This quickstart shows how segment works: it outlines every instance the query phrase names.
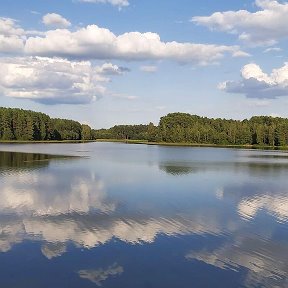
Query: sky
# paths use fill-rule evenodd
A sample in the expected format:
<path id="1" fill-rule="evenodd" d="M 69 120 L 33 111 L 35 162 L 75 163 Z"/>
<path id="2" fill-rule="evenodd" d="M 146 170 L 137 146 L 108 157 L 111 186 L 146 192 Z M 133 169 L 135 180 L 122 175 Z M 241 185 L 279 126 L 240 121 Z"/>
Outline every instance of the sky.
<path id="1" fill-rule="evenodd" d="M 0 0 L 0 106 L 27 109 L 46 113 L 52 117 L 73 119 L 96 128 L 106 128 L 119 124 L 144 124 L 152 122 L 156 125 L 161 117 L 172 112 L 182 112 L 214 118 L 243 119 L 258 115 L 288 117 L 288 68 L 287 53 L 288 27 L 287 23 L 288 11 L 288 2 L 267 0 L 221 0 L 217 1 L 211 0 L 192 1 L 188 0 L 54 0 Z"/>

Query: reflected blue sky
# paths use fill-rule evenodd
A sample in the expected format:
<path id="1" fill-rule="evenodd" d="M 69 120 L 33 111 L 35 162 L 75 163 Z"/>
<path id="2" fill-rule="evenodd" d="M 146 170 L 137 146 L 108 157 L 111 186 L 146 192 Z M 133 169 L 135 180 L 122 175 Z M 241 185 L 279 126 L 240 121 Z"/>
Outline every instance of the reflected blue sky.
<path id="1" fill-rule="evenodd" d="M 6 266 L 1 273 L 0 284 L 17 287 L 32 276 L 23 268 L 28 264 L 37 275 L 29 287 L 80 287 L 116 287 L 170 287 L 190 285 L 197 283 L 196 287 L 208 287 L 215 282 L 214 287 L 285 287 L 288 270 L 287 249 L 288 200 L 286 178 L 288 167 L 287 152 L 227 149 L 166 147 L 106 143 L 90 143 L 92 144 L 1 145 L 0 150 L 12 151 L 16 150 L 20 153 L 1 152 L 0 181 L 0 260 Z M 52 281 L 47 275 L 58 269 L 62 273 Z M 46 153 L 39 156 L 19 152 Z M 54 156 L 59 155 L 82 156 L 74 158 Z M 207 280 L 206 273 L 213 275 Z M 72 278 L 74 285 L 66 279 Z"/>

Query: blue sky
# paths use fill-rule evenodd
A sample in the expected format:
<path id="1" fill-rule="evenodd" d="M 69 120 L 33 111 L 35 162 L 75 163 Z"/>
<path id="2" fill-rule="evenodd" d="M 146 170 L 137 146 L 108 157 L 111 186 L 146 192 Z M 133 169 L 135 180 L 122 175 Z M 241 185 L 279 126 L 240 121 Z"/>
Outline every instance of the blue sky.
<path id="1" fill-rule="evenodd" d="M 44 112 L 53 117 L 70 118 L 90 125 L 95 128 L 109 127 L 118 124 L 158 123 L 160 117 L 170 112 L 180 111 L 203 116 L 239 119 L 249 118 L 254 115 L 266 115 L 288 117 L 288 66 L 286 58 L 288 29 L 286 20 L 288 16 L 288 2 L 267 0 L 246 1 L 221 1 L 203 0 L 199 3 L 189 0 L 167 1 L 107 0 L 53 0 L 49 1 L 29 0 L 1 0 L 0 23 L 0 96 L 1 106 L 28 109 Z"/>

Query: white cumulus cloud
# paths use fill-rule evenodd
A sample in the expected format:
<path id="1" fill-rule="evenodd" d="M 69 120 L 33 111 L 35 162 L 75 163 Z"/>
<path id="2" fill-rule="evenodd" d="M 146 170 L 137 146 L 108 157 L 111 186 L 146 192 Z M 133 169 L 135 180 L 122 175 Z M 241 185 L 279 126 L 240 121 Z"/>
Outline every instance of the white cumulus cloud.
<path id="1" fill-rule="evenodd" d="M 21 53 L 24 47 L 24 37 L 25 31 L 20 27 L 18 25 L 14 19 L 6 18 L 0 18 L 0 53 L 8 53 L 8 54 L 20 52 Z"/>
<path id="2" fill-rule="evenodd" d="M 66 19 L 62 16 L 58 14 L 54 13 L 49 13 L 45 15 L 44 15 L 42 19 L 42 23 L 46 25 L 46 26 L 50 26 L 60 28 L 65 28 L 71 26 L 71 23 Z"/>
<path id="3" fill-rule="evenodd" d="M 273 69 L 270 75 L 265 73 L 257 64 L 251 63 L 243 67 L 241 71 L 241 81 L 227 81 L 219 84 L 218 88 L 227 92 L 245 94 L 249 98 L 267 98 L 273 99 L 282 96 L 288 96 L 288 63 L 285 63 L 284 66 L 277 69 Z"/>
<path id="4" fill-rule="evenodd" d="M 27 99 L 46 104 L 55 104 L 59 103 L 66 104 L 85 104 L 97 99 L 105 93 L 106 89 L 104 85 L 109 79 L 107 76 L 103 77 L 103 67 L 110 67 L 111 63 L 101 66 L 94 66 L 88 61 L 70 61 L 65 59 L 41 57 L 30 57 L 0 58 L 0 88 L 1 94 L 10 97 Z M 118 66 L 112 65 L 115 71 L 121 70 Z"/>
<path id="5" fill-rule="evenodd" d="M 159 60 L 163 59 L 176 61 L 182 63 L 188 63 L 209 64 L 214 63 L 228 54 L 234 57 L 244 56 L 238 46 L 213 45 L 189 43 L 180 43 L 175 41 L 169 42 L 162 42 L 158 34 L 150 32 L 145 33 L 135 32 L 128 32 L 117 36 L 109 30 L 93 24 L 73 32 L 67 29 L 59 29 L 47 31 L 44 37 L 39 36 L 27 38 L 25 48 L 25 52 L 30 55 L 47 56 L 53 56 L 73 58 L 92 59 L 116 59 L 129 61 L 144 60 Z"/>
<path id="6" fill-rule="evenodd" d="M 143 33 L 137 32 L 127 32 L 123 34 L 117 35 L 108 29 L 93 25 L 73 30 L 67 28 L 71 23 L 60 15 L 52 13 L 44 16 L 43 21 L 46 25 L 53 26 L 58 29 L 53 29 L 46 31 L 25 30 L 20 27 L 15 20 L 6 18 L 0 18 L 0 53 L 24 55 L 31 56 L 54 57 L 82 60 L 109 60 L 114 59 L 128 61 L 139 61 L 168 60 L 180 63 L 189 63 L 205 65 L 218 63 L 221 58 L 228 55 L 235 57 L 244 57 L 249 55 L 236 46 L 206 44 L 202 44 L 190 42 L 163 42 L 157 33 L 149 32 Z"/>
<path id="7" fill-rule="evenodd" d="M 205 26 L 213 30 L 217 30 L 237 34 L 239 39 L 247 42 L 253 45 L 271 45 L 277 43 L 279 39 L 287 38 L 288 34 L 287 18 L 288 16 L 288 2 L 279 3 L 279 1 L 271 0 L 256 0 L 255 4 L 258 9 L 256 12 L 252 12 L 245 10 L 217 12 L 209 16 L 197 16 L 192 18 L 191 21 L 197 24 Z"/>
<path id="8" fill-rule="evenodd" d="M 24 35 L 25 32 L 24 31 L 21 27 L 19 27 L 15 20 L 10 18 L 0 18 L 0 34 L 6 36 L 14 36 L 18 35 L 19 36 Z"/>

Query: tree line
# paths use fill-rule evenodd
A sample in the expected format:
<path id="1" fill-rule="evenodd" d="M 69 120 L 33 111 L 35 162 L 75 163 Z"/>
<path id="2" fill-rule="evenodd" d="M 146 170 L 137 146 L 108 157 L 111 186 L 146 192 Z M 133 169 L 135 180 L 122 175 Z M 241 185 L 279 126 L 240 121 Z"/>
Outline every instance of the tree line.
<path id="1" fill-rule="evenodd" d="M 54 119 L 43 113 L 26 110 L 11 108 L 0 108 L 0 140 L 73 140 L 87 140 L 108 139 L 131 140 L 144 140 L 152 142 L 182 143 L 201 144 L 235 145 L 288 146 L 288 119 L 279 117 L 259 116 L 255 116 L 248 120 L 241 120 L 213 119 L 185 113 L 170 113 L 160 118 L 159 124 L 156 126 L 152 123 L 145 125 L 116 125 L 108 129 L 100 129 L 96 130 L 87 125 L 72 120 L 62 119 Z"/>
<path id="2" fill-rule="evenodd" d="M 54 119 L 43 113 L 20 109 L 12 108 L 0 108 L 0 140 L 21 140 L 26 141 L 35 140 L 39 141 L 48 140 L 88 140 L 92 139 L 92 129 L 87 125 L 83 125 L 76 121 L 64 119 Z"/>
<path id="3" fill-rule="evenodd" d="M 157 127 L 152 122 L 148 125 L 117 125 L 109 129 L 93 130 L 93 135 L 95 139 L 126 139 L 145 140 L 153 142 L 182 143 L 201 144 L 235 145 L 288 146 L 288 119 L 279 117 L 259 116 L 255 116 L 248 120 L 241 120 L 213 119 L 185 113 L 171 113 L 162 117 Z"/>

